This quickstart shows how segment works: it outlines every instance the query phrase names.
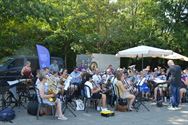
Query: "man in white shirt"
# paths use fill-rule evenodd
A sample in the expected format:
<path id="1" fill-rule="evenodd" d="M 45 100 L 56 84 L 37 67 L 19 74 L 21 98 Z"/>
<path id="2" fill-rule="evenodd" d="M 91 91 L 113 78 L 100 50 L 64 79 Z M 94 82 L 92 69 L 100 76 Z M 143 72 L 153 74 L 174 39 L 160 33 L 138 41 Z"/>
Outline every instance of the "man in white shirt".
<path id="1" fill-rule="evenodd" d="M 114 76 L 110 70 L 111 69 L 107 69 L 106 74 L 103 75 L 102 78 L 103 83 L 107 84 L 109 79 L 110 81 L 113 76 Z"/>
<path id="2" fill-rule="evenodd" d="M 96 67 L 95 73 L 92 77 L 93 81 L 95 84 L 95 85 L 100 86 L 102 83 L 102 78 L 99 73 L 100 73 L 99 69 L 97 68 Z"/>
<path id="3" fill-rule="evenodd" d="M 89 90 L 86 90 L 87 96 L 88 98 L 92 97 L 90 98 L 97 99 L 101 99 L 102 101 L 102 105 L 101 110 L 103 111 L 107 111 L 106 104 L 106 94 L 102 94 L 101 92 L 101 88 L 99 87 L 95 87 L 97 86 L 93 85 L 92 81 L 93 83 L 92 77 L 89 73 L 86 77 L 86 80 L 85 85 L 87 85 L 91 90 L 91 94 Z"/>

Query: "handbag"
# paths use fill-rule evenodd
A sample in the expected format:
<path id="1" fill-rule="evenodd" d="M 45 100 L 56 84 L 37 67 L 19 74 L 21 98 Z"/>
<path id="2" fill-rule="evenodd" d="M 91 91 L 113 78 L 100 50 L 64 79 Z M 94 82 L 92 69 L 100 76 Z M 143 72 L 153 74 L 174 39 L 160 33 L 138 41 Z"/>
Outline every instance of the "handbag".
<path id="1" fill-rule="evenodd" d="M 117 104 L 115 109 L 117 110 L 115 111 L 124 112 L 128 111 L 128 109 L 127 105 L 121 105 Z"/>
<path id="2" fill-rule="evenodd" d="M 76 104 L 76 110 L 79 111 L 83 111 L 85 109 L 84 104 L 82 100 L 78 99 L 79 100 L 75 100 Z"/>
<path id="3" fill-rule="evenodd" d="M 127 99 L 125 99 L 119 98 L 118 100 L 118 104 L 123 106 L 128 104 L 128 103 Z"/>

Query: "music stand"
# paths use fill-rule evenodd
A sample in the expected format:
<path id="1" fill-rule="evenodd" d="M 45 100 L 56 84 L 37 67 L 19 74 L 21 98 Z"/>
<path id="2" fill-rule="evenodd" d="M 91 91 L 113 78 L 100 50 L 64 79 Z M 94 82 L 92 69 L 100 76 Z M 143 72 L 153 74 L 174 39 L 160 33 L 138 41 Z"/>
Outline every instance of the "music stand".
<path id="1" fill-rule="evenodd" d="M 17 80 L 11 81 L 7 81 L 7 82 L 9 86 L 9 95 L 6 100 L 9 104 L 10 105 L 14 103 L 14 104 L 13 108 L 17 106 L 20 106 L 18 107 L 23 106 L 26 110 L 26 105 L 25 107 L 23 100 L 21 99 L 24 99 L 26 103 L 27 100 L 25 99 L 29 97 L 29 90 L 27 90 L 26 86 L 27 85 L 22 82 L 27 82 L 27 79 L 19 79 Z"/>
<path id="2" fill-rule="evenodd" d="M 68 90 L 66 90 L 63 98 L 62 101 L 64 105 L 62 110 L 63 112 L 64 113 L 65 113 L 67 109 L 74 115 L 75 118 L 76 116 L 75 112 L 74 114 L 75 109 L 73 104 L 72 103 L 72 102 L 75 103 L 72 99 L 72 94 L 69 93 L 71 93 L 69 88 Z M 76 107 L 76 104 L 75 105 Z"/>
<path id="3" fill-rule="evenodd" d="M 163 88 L 164 87 L 164 88 L 167 88 L 168 85 L 167 83 L 169 82 L 165 80 L 161 80 L 161 79 L 155 79 L 152 81 L 155 82 L 157 84 L 155 85 L 154 90 L 156 87 L 160 87 Z M 158 93 L 158 91 L 157 91 L 157 98 L 156 101 L 158 102 L 158 101 L 161 101 L 162 99 L 161 95 Z M 163 86 L 160 86 L 160 85 L 163 85 Z M 166 84 L 166 85 L 165 84 Z M 164 86 L 165 85 L 165 86 Z M 163 102 L 163 101 L 162 101 Z"/>
<path id="4" fill-rule="evenodd" d="M 138 95 L 137 93 L 134 105 L 135 111 L 136 109 L 137 113 L 142 105 L 147 111 L 150 111 L 148 107 L 144 104 L 144 100 L 142 96 L 142 92 L 140 90 L 139 86 L 143 85 L 145 80 L 147 79 L 144 78 L 140 80 L 141 81 L 136 84 L 136 86 L 138 91 Z"/>

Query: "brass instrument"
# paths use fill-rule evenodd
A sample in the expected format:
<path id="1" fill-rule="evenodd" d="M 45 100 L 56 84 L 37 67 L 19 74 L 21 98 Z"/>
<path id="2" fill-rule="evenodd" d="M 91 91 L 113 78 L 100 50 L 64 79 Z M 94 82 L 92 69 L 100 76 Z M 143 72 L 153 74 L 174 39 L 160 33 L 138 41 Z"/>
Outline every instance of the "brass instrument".
<path id="1" fill-rule="evenodd" d="M 130 93 L 135 95 L 137 93 L 137 89 L 135 87 L 133 83 L 128 83 L 127 79 L 126 81 L 125 79 L 124 82 L 125 87 Z"/>
<path id="2" fill-rule="evenodd" d="M 52 94 L 57 95 L 59 91 L 57 86 L 58 84 L 58 83 L 55 76 L 51 75 L 52 76 L 49 76 L 47 80 L 48 86 L 48 94 Z M 55 102 L 56 101 L 56 97 L 52 97 L 52 98 L 47 99 L 52 102 Z"/>
<path id="3" fill-rule="evenodd" d="M 90 66 L 89 67 L 92 72 L 96 70 L 98 67 L 98 66 L 97 62 L 91 62 Z"/>

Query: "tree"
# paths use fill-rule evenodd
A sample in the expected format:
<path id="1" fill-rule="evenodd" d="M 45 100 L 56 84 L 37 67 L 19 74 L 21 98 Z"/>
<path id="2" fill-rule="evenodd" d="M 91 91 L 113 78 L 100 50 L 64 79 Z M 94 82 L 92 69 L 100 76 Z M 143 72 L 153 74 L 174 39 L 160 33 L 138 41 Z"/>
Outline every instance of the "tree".
<path id="1" fill-rule="evenodd" d="M 187 0 L 118 0 L 115 2 L 109 2 L 109 0 L 33 0 L 27 0 L 29 1 L 21 0 L 0 0 L 0 47 L 1 51 L 0 56 L 1 57 L 17 54 L 35 54 L 35 44 L 41 44 L 48 47 L 52 56 L 62 56 L 65 60 L 65 65 L 72 66 L 73 65 L 75 55 L 81 53 L 108 53 L 115 54 L 117 51 L 131 47 L 143 44 L 167 49 L 171 49 L 175 51 L 187 55 L 188 49 L 184 46 L 188 46 L 188 11 L 188 4 Z"/>

